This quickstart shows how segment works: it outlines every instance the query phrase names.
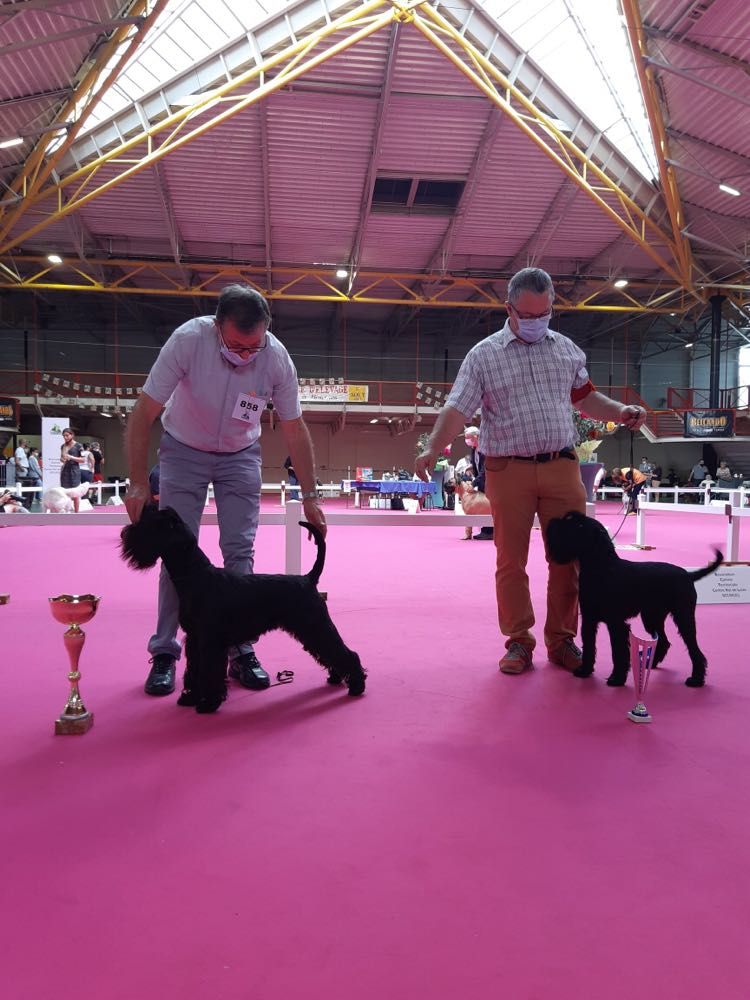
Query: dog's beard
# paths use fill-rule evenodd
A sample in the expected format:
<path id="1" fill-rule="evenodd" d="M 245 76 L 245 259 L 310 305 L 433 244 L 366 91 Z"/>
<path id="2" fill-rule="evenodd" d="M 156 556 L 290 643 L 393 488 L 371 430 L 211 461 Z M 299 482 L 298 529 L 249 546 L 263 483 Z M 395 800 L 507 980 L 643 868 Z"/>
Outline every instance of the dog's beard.
<path id="1" fill-rule="evenodd" d="M 121 549 L 122 557 L 131 568 L 138 570 L 144 570 L 154 567 L 160 556 L 153 551 L 153 546 L 140 544 L 138 525 L 128 525 L 121 531 Z"/>

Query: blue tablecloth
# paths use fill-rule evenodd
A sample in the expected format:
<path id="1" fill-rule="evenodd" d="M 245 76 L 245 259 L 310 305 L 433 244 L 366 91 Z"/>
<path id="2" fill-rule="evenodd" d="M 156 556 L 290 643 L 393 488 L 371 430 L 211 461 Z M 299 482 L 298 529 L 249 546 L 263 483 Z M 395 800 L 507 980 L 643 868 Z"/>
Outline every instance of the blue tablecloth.
<path id="1" fill-rule="evenodd" d="M 418 497 L 429 494 L 435 494 L 437 487 L 435 483 L 426 483 L 420 480 L 351 480 L 351 486 L 352 490 L 394 495 L 399 494 L 412 495 Z"/>

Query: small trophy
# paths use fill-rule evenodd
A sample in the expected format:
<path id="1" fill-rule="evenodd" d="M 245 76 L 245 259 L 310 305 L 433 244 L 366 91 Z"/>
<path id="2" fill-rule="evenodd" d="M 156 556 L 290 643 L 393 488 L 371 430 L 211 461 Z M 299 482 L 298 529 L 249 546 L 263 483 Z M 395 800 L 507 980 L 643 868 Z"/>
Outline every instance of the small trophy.
<path id="1" fill-rule="evenodd" d="M 100 598 L 87 593 L 87 595 L 62 595 L 49 599 L 52 614 L 56 621 L 68 626 L 64 634 L 63 639 L 70 663 L 70 672 L 68 676 L 71 688 L 67 703 L 61 715 L 55 722 L 55 733 L 59 735 L 82 734 L 88 731 L 93 724 L 94 714 L 86 710 L 80 695 L 78 685 L 81 676 L 78 665 L 80 656 L 85 640 L 85 634 L 80 626 L 90 621 L 97 611 Z"/>
<path id="2" fill-rule="evenodd" d="M 653 636 L 649 641 L 636 637 L 631 631 L 629 635 L 630 653 L 630 663 L 636 691 L 637 702 L 634 708 L 627 713 L 629 720 L 638 723 L 649 723 L 653 721 L 643 701 L 647 686 L 657 641 L 657 637 Z"/>

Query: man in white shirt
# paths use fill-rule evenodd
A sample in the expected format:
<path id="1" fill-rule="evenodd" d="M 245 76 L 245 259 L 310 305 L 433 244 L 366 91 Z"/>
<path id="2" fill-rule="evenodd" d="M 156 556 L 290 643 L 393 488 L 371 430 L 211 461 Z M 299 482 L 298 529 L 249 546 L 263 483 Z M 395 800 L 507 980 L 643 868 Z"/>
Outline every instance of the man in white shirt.
<path id="1" fill-rule="evenodd" d="M 28 476 L 29 466 L 27 450 L 28 446 L 28 442 L 24 439 L 19 439 L 17 448 L 14 455 L 16 476 L 16 481 L 20 483 L 20 481 Z"/>
<path id="2" fill-rule="evenodd" d="M 326 533 L 325 519 L 318 500 L 312 442 L 302 417 L 296 369 L 285 347 L 270 331 L 270 310 L 264 297 L 247 285 L 229 285 L 221 291 L 215 316 L 196 317 L 179 327 L 162 347 L 128 423 L 126 441 L 130 483 L 125 502 L 131 521 L 136 522 L 151 497 L 147 472 L 150 431 L 159 414 L 164 430 L 160 443 L 160 506 L 174 508 L 197 538 L 208 484 L 213 482 L 224 567 L 239 573 L 252 572 L 254 542 L 260 509 L 261 469 L 260 437 L 262 412 L 272 403 L 300 484 L 305 519 Z M 162 566 L 160 580 L 157 628 L 147 647 L 153 659 L 144 691 L 152 696 L 172 693 L 180 647 L 177 641 L 178 601 L 172 582 Z M 251 641 L 238 646 L 231 654 L 229 674 L 249 689 L 260 690 L 270 686 L 270 679 L 257 660 Z"/>

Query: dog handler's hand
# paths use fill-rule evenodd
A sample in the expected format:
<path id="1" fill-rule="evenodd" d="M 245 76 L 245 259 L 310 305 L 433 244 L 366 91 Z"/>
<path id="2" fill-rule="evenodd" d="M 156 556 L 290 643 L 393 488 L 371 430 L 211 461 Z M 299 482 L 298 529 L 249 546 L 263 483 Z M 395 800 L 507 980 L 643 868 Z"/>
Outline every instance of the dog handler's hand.
<path id="1" fill-rule="evenodd" d="M 428 449 L 419 454 L 415 462 L 415 472 L 419 479 L 425 482 L 430 482 L 430 473 L 434 467 L 437 459 L 437 452 L 433 453 L 432 449 Z"/>
<path id="2" fill-rule="evenodd" d="M 125 497 L 124 501 L 128 515 L 132 523 L 137 523 L 145 505 L 151 501 L 151 496 L 148 484 L 134 482 L 131 478 L 131 482 Z"/>
<path id="3" fill-rule="evenodd" d="M 327 526 L 324 515 L 320 507 L 318 500 L 314 498 L 305 498 L 303 502 L 303 507 L 306 520 L 315 525 L 320 531 L 324 538 L 327 532 Z"/>
<path id="4" fill-rule="evenodd" d="M 636 431 L 642 426 L 646 418 L 646 412 L 643 407 L 636 405 L 623 406 L 621 413 L 620 422 L 631 431 Z"/>

